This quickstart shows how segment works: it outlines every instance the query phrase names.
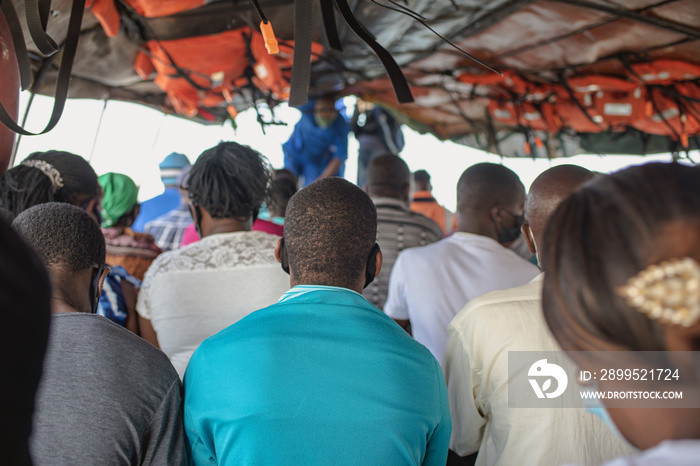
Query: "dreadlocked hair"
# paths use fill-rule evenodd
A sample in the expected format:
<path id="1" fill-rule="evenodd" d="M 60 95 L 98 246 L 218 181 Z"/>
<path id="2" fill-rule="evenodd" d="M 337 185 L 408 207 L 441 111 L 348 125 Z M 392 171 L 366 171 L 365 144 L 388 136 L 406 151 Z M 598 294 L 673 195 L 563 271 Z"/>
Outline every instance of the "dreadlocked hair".
<path id="1" fill-rule="evenodd" d="M 55 187 L 50 177 L 38 168 L 21 164 L 5 172 L 0 178 L 0 206 L 10 211 L 15 216 L 33 206 L 49 202 L 62 202 L 76 205 L 101 195 L 101 188 L 98 182 L 96 173 L 87 161 L 79 156 L 68 152 L 52 150 L 32 153 L 25 161 L 33 160 L 46 162 L 55 168 L 61 177 L 63 186 Z"/>
<path id="2" fill-rule="evenodd" d="M 251 217 L 256 217 L 261 204 L 267 200 L 271 173 L 269 163 L 265 157 L 250 147 L 233 142 L 221 142 L 216 146 L 203 152 L 193 166 L 190 172 L 186 188 L 189 192 L 189 197 L 208 212 L 212 218 L 234 218 L 244 221 Z"/>

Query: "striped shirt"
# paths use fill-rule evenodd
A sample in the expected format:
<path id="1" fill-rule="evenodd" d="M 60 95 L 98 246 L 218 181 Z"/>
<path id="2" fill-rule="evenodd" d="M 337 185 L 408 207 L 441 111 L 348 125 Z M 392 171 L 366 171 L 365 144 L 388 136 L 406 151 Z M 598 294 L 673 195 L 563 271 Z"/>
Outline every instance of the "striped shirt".
<path id="1" fill-rule="evenodd" d="M 377 212 L 378 225 L 377 230 L 377 242 L 381 249 L 383 257 L 383 263 L 380 275 L 363 291 L 363 297 L 382 310 L 387 298 L 390 274 L 397 257 L 400 252 L 408 248 L 427 245 L 440 240 L 443 236 L 442 231 L 437 223 L 421 214 L 413 212 L 409 209 L 407 204 L 399 199 L 380 197 L 373 199 Z"/>

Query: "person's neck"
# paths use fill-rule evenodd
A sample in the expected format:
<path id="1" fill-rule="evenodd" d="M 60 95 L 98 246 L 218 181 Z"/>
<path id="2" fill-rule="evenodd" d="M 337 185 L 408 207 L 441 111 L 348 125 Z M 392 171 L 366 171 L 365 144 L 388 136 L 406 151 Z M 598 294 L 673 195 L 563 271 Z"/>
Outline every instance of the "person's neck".
<path id="1" fill-rule="evenodd" d="M 71 300 L 55 296 L 51 296 L 51 312 L 56 314 L 63 313 L 67 313 L 86 312 L 80 310 L 77 306 L 73 304 Z"/>
<path id="2" fill-rule="evenodd" d="M 247 231 L 251 231 L 252 227 L 252 219 L 249 219 L 244 222 L 231 218 L 227 218 L 225 219 L 212 219 L 211 224 L 202 229 L 202 237 L 211 236 L 217 234 L 229 233 Z"/>
<path id="3" fill-rule="evenodd" d="M 313 286 L 327 286 L 339 288 L 344 288 L 362 294 L 364 287 L 364 279 L 356 281 L 355 283 L 337 283 L 321 282 L 318 280 L 297 280 L 292 276 L 290 274 L 290 285 L 292 288 L 296 286 L 302 285 Z"/>
<path id="4" fill-rule="evenodd" d="M 51 309 L 52 313 L 73 313 L 77 312 L 88 313 L 92 313 L 92 307 L 90 293 L 92 278 L 92 273 L 91 269 L 87 269 L 72 273 L 66 272 L 64 266 L 49 266 L 48 269 L 51 280 Z"/>
<path id="5" fill-rule="evenodd" d="M 488 237 L 497 240 L 497 235 L 492 224 L 488 222 L 477 220 L 471 216 L 460 216 L 457 231 L 467 233 Z"/>

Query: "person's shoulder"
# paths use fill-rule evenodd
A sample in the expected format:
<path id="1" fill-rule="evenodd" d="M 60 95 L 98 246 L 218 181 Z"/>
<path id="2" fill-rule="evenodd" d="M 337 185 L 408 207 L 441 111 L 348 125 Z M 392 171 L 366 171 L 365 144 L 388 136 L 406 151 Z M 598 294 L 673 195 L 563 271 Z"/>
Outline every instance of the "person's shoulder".
<path id="1" fill-rule="evenodd" d="M 280 322 L 276 317 L 280 312 L 286 312 L 286 306 L 277 303 L 254 311 L 220 331 L 207 338 L 198 346 L 190 360 L 190 365 L 194 367 L 202 363 L 200 362 L 193 363 L 193 361 L 200 361 L 212 358 L 219 354 L 224 353 L 228 354 L 231 350 L 244 342 L 251 336 L 251 332 L 257 335 L 269 335 L 272 329 L 269 323 Z M 264 321 L 263 325 L 260 321 Z"/>
<path id="2" fill-rule="evenodd" d="M 188 268 L 180 260 L 184 250 L 193 245 L 189 245 L 183 248 L 167 251 L 160 254 L 153 260 L 146 274 L 146 277 L 152 277 L 162 273 L 169 272 L 176 270 Z"/>
<path id="3" fill-rule="evenodd" d="M 419 225 L 426 231 L 431 233 L 439 239 L 443 237 L 442 230 L 438 223 L 421 213 L 417 212 L 411 211 L 411 217 L 412 221 Z"/>
<path id="4" fill-rule="evenodd" d="M 105 358 L 112 360 L 115 355 L 124 360 L 129 361 L 127 366 L 117 365 L 123 372 L 132 373 L 150 374 L 154 378 L 172 380 L 178 377 L 176 372 L 168 358 L 163 352 L 132 332 L 102 316 L 94 314 L 77 313 L 73 314 L 58 315 L 59 319 L 53 322 L 71 327 L 71 333 L 81 332 L 90 336 L 90 341 L 96 345 L 95 354 L 100 354 Z"/>
<path id="5" fill-rule="evenodd" d="M 491 322 L 507 320 L 516 312 L 540 312 L 538 307 L 541 300 L 542 281 L 534 280 L 529 283 L 516 287 L 493 291 L 477 297 L 469 301 L 455 317 L 450 325 L 462 327 L 473 324 L 482 326 L 489 326 Z"/>

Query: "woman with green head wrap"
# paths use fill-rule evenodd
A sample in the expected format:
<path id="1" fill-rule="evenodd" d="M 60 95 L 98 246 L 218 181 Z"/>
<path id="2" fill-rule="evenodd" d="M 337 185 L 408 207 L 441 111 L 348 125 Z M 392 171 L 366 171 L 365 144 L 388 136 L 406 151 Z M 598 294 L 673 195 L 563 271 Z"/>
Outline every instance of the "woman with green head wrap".
<path id="1" fill-rule="evenodd" d="M 129 221 L 129 217 L 137 206 L 138 188 L 133 180 L 129 177 L 123 174 L 110 172 L 98 177 L 99 184 L 101 185 L 103 191 L 102 208 L 102 227 L 107 228 L 114 226 L 120 223 L 130 225 Z"/>
<path id="2" fill-rule="evenodd" d="M 107 247 L 107 263 L 113 266 L 118 265 L 124 267 L 128 273 L 141 280 L 151 263 L 162 251 L 155 245 L 154 238 L 150 235 L 135 232 L 130 228 L 138 214 L 138 188 L 131 178 L 123 174 L 109 172 L 100 176 L 98 180 L 104 193 L 102 201 L 102 225 Z"/>

